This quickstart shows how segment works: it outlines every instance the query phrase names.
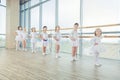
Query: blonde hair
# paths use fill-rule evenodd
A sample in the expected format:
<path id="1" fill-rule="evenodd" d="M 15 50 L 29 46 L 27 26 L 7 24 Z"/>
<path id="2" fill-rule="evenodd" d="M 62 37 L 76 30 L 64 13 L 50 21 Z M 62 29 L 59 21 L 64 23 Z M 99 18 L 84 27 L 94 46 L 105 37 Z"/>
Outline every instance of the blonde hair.
<path id="1" fill-rule="evenodd" d="M 34 27 L 32 27 L 31 30 L 33 33 L 33 29 L 36 33 L 36 28 Z"/>
<path id="2" fill-rule="evenodd" d="M 102 30 L 99 28 L 97 28 L 94 33 L 95 37 L 97 35 L 96 32 L 98 30 L 100 30 L 102 36 Z"/>

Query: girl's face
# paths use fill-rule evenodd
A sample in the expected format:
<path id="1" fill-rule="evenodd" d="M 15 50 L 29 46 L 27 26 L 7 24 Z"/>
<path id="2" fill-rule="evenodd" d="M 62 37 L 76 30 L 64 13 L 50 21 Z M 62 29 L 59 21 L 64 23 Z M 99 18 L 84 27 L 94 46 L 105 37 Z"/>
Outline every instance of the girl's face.
<path id="1" fill-rule="evenodd" d="M 100 30 L 102 29 L 96 29 L 95 33 L 97 37 L 98 35 L 98 37 L 101 36 L 102 31 Z"/>
<path id="2" fill-rule="evenodd" d="M 32 28 L 32 32 L 36 32 L 36 29 L 34 28 Z"/>
<path id="3" fill-rule="evenodd" d="M 43 32 L 46 32 L 47 30 L 47 28 L 43 28 Z"/>
<path id="4" fill-rule="evenodd" d="M 78 25 L 74 25 L 74 31 L 77 31 L 78 27 Z"/>
<path id="5" fill-rule="evenodd" d="M 22 30 L 22 27 L 19 27 L 19 30 Z"/>
<path id="6" fill-rule="evenodd" d="M 58 33 L 60 29 L 60 27 L 57 27 L 56 30 Z"/>
<path id="7" fill-rule="evenodd" d="M 33 28 L 33 32 L 37 31 L 35 30 L 37 29 Z"/>

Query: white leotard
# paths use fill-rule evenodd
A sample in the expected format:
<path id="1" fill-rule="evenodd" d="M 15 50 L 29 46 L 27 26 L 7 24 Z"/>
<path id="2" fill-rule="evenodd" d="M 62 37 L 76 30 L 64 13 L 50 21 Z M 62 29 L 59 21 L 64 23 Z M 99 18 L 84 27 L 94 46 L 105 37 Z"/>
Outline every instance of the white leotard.
<path id="1" fill-rule="evenodd" d="M 77 47 L 79 44 L 79 40 L 77 31 L 72 31 L 70 35 L 71 38 L 75 39 L 74 41 L 70 40 L 73 42 L 71 42 L 73 47 Z"/>

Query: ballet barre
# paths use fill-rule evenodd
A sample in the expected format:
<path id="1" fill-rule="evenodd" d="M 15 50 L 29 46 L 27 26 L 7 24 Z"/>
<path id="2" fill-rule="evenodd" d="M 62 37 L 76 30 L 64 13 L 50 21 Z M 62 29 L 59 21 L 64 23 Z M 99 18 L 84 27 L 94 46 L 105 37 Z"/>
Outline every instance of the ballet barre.
<path id="1" fill-rule="evenodd" d="M 78 28 L 80 29 L 84 29 L 93 28 L 97 28 L 110 27 L 115 27 L 120 26 L 120 23 L 116 24 L 114 24 L 102 25 L 90 26 L 84 26 Z M 60 30 L 72 30 L 74 28 L 70 27 L 72 28 L 62 28 L 62 26 Z M 53 29 L 48 29 L 50 30 L 46 30 L 49 31 L 56 31 Z M 43 31 L 42 29 L 41 31 Z M 38 30 L 38 32 L 39 32 L 39 31 Z"/>
<path id="2" fill-rule="evenodd" d="M 105 35 L 105 36 L 102 37 L 104 38 L 120 38 L 120 36 L 109 36 Z M 95 36 L 79 36 L 79 38 L 93 38 Z M 69 36 L 65 35 L 67 36 L 62 36 L 62 38 L 69 38 Z M 52 35 L 49 35 L 49 38 L 52 38 Z"/>

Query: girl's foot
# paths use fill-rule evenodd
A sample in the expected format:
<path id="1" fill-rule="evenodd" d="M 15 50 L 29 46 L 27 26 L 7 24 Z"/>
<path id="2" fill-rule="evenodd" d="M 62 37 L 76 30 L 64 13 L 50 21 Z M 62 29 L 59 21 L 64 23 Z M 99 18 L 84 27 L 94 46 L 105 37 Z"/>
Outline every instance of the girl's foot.
<path id="1" fill-rule="evenodd" d="M 47 54 L 44 53 L 41 55 L 45 56 Z"/>
<path id="2" fill-rule="evenodd" d="M 101 64 L 97 63 L 94 65 L 99 67 L 102 66 Z"/>

